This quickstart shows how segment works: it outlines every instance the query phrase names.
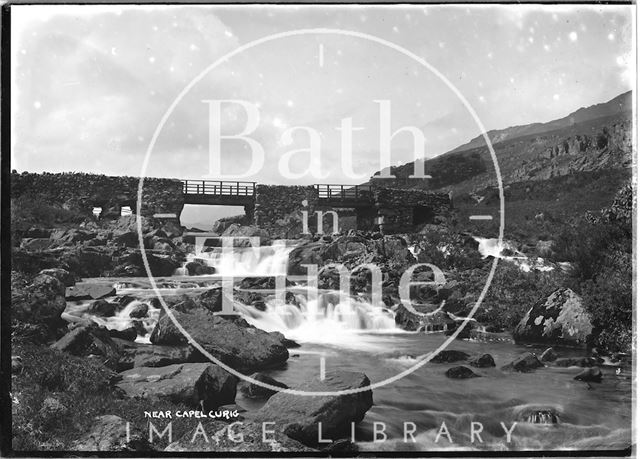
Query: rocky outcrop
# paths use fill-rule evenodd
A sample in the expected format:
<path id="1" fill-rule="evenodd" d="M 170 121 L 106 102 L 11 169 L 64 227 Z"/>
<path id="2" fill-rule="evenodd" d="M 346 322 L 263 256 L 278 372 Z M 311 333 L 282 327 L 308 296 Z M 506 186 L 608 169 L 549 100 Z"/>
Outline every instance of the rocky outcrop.
<path id="1" fill-rule="evenodd" d="M 368 389 L 359 393 L 321 396 L 303 396 L 280 392 L 272 396 L 266 404 L 255 415 L 255 422 L 274 422 L 274 428 L 294 439 L 312 447 L 317 445 L 319 424 L 321 424 L 323 438 L 332 439 L 339 439 L 349 436 L 351 422 L 357 423 L 361 421 L 367 411 L 373 404 L 372 391 Z M 345 372 L 327 372 L 325 379 L 321 381 L 315 377 L 306 381 L 294 389 L 310 392 L 336 392 L 369 386 L 370 382 L 366 375 L 361 373 Z"/>
<path id="2" fill-rule="evenodd" d="M 222 405 L 235 402 L 237 378 L 216 365 L 209 363 L 185 363 L 158 367 L 137 367 L 120 373 L 122 379 L 117 385 L 129 397 L 133 397 L 157 400 L 167 399 L 174 403 L 183 403 L 192 407 L 198 407 L 204 410 L 212 410 Z"/>
<path id="3" fill-rule="evenodd" d="M 543 301 L 532 307 L 513 331 L 514 340 L 519 343 L 554 344 L 576 346 L 584 346 L 593 329 L 590 315 L 583 306 L 582 299 L 570 289 L 564 288 L 556 291 Z"/>
<path id="4" fill-rule="evenodd" d="M 25 279 L 17 275 L 12 276 L 11 297 L 11 318 L 15 320 L 38 326 L 48 335 L 55 336 L 66 324 L 60 317 L 66 307 L 65 296 L 65 284 L 55 276 L 42 273 L 36 276 L 30 283 Z"/>
<path id="5" fill-rule="evenodd" d="M 328 263 L 342 263 L 350 270 L 361 264 L 373 263 L 379 266 L 384 274 L 387 274 L 389 266 L 393 266 L 396 270 L 402 270 L 414 263 L 415 259 L 409 250 L 406 242 L 402 237 L 390 235 L 376 238 L 355 234 L 339 236 L 325 240 L 306 242 L 293 249 L 289 255 L 288 274 L 303 275 L 308 274 L 304 264 L 316 265 L 320 267 Z M 399 273 L 395 277 L 399 278 Z"/>
<path id="6" fill-rule="evenodd" d="M 284 336 L 278 332 L 268 333 L 250 325 L 243 319 L 236 316 L 224 316 L 214 315 L 210 312 L 202 308 L 195 308 L 186 312 L 172 311 L 176 319 L 202 347 L 222 362 L 238 370 L 249 371 L 280 366 L 288 359 L 289 353 L 283 342 Z M 187 345 L 187 339 L 173 323 L 168 315 L 162 315 L 151 334 L 151 340 L 152 344 L 175 345 Z"/>

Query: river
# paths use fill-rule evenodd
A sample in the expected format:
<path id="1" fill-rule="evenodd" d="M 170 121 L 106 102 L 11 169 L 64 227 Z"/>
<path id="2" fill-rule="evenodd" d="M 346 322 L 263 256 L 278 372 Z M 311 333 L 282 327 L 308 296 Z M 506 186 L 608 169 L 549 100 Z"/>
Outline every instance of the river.
<path id="1" fill-rule="evenodd" d="M 492 368 L 472 368 L 480 377 L 468 379 L 450 379 L 445 376 L 446 369 L 463 363 L 438 364 L 429 362 L 403 377 L 373 390 L 374 405 L 355 429 L 355 440 L 362 451 L 440 450 L 447 449 L 517 450 L 540 449 L 622 449 L 631 445 L 631 367 L 604 364 L 601 368 L 604 375 L 602 383 L 584 383 L 572 379 L 582 369 L 549 366 L 527 373 L 500 371 L 501 367 L 527 351 L 541 353 L 545 348 L 515 345 L 505 333 L 502 340 L 492 341 L 455 340 L 447 347 L 473 355 L 491 353 L 497 365 Z M 236 308 L 252 324 L 267 331 L 280 331 L 288 338 L 296 340 L 302 347 L 289 350 L 291 355 L 285 367 L 264 372 L 292 387 L 313 375 L 320 377 L 322 370 L 344 370 L 364 372 L 374 384 L 392 378 L 415 365 L 419 360 L 439 347 L 447 338 L 441 333 L 407 332 L 396 328 L 393 313 L 385 307 L 372 305 L 359 297 L 340 302 L 339 292 L 320 291 L 316 300 L 307 301 L 306 286 L 293 287 L 299 305 L 277 305 L 274 298 L 267 298 L 265 312 L 236 302 Z M 220 255 L 193 255 L 190 259 L 203 258 L 235 275 L 282 274 L 286 268 L 287 246 L 263 248 L 258 260 L 251 261 L 244 255 L 233 255 L 233 260 L 221 259 Z M 182 269 L 175 278 L 158 279 L 161 293 L 174 295 L 203 291 L 219 280 L 219 276 L 187 276 Z M 94 279 L 119 286 L 118 295 L 135 295 L 141 301 L 154 295 L 146 279 Z M 124 328 L 130 324 L 126 310 L 111 318 L 93 318 L 109 328 Z M 239 396 L 236 403 L 247 410 L 246 419 L 264 403 Z M 160 311 L 153 308 L 145 324 L 147 335 L 137 337 L 139 342 L 146 342 Z M 68 304 L 67 315 L 83 316 L 87 303 Z M 558 422 L 540 423 L 540 413 L 555 413 Z M 585 351 L 558 349 L 559 356 L 583 356 Z M 477 432 L 472 439 L 471 428 Z"/>

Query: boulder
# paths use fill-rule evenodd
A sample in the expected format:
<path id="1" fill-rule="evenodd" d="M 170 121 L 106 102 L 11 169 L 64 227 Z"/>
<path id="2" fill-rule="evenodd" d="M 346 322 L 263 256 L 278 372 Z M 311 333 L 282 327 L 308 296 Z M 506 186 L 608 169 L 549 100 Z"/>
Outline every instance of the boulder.
<path id="1" fill-rule="evenodd" d="M 108 334 L 113 338 L 134 342 L 138 335 L 137 330 L 135 326 L 131 326 L 122 330 L 110 329 Z"/>
<path id="2" fill-rule="evenodd" d="M 495 362 L 493 358 L 490 354 L 482 354 L 482 355 L 475 357 L 469 361 L 469 365 L 479 368 L 483 368 L 494 367 L 496 366 Z"/>
<path id="3" fill-rule="evenodd" d="M 462 351 L 454 350 L 447 350 L 445 349 L 434 356 L 431 360 L 431 362 L 436 363 L 449 363 L 468 359 L 470 355 Z"/>
<path id="4" fill-rule="evenodd" d="M 546 300 L 533 306 L 513 331 L 513 336 L 516 343 L 551 344 L 575 346 L 584 346 L 593 329 L 591 316 L 584 307 L 581 298 L 569 288 L 555 290 Z"/>
<path id="5" fill-rule="evenodd" d="M 48 275 L 56 278 L 63 283 L 66 287 L 73 286 L 76 280 L 75 276 L 68 271 L 64 269 L 60 268 L 51 268 L 42 270 L 39 274 Z"/>
<path id="6" fill-rule="evenodd" d="M 280 453 L 286 452 L 298 454 L 315 451 L 277 431 L 271 433 L 272 428 L 268 426 L 264 427 L 260 424 L 240 422 L 229 424 L 219 421 L 201 423 L 201 429 L 196 428 L 186 434 L 181 438 L 165 448 L 165 452 L 217 452 L 223 455 L 230 453 L 240 453 L 257 452 Z M 263 435 L 268 440 L 263 442 Z"/>
<path id="7" fill-rule="evenodd" d="M 477 374 L 470 369 L 464 366 L 457 366 L 448 369 L 445 374 L 448 378 L 457 379 L 467 379 L 481 376 Z"/>
<path id="8" fill-rule="evenodd" d="M 370 388 L 361 392 L 350 394 L 315 396 L 301 396 L 288 393 L 280 392 L 272 396 L 268 401 L 255 415 L 254 422 L 273 422 L 274 428 L 294 439 L 312 447 L 317 445 L 319 424 L 322 423 L 322 434 L 324 438 L 337 440 L 349 436 L 351 423 L 359 423 L 373 403 L 372 392 Z M 333 392 L 366 387 L 370 385 L 368 377 L 362 373 L 340 371 L 326 372 L 325 380 L 319 380 L 315 375 L 297 387 L 298 390 L 320 392 Z"/>
<path id="9" fill-rule="evenodd" d="M 221 312 L 223 307 L 223 292 L 221 287 L 215 287 L 217 288 L 212 288 L 202 293 L 193 299 L 196 306 L 200 307 L 212 312 Z M 228 298 L 229 304 L 232 304 L 232 300 Z"/>
<path id="10" fill-rule="evenodd" d="M 123 419 L 114 415 L 106 415 L 95 418 L 87 433 L 80 439 L 74 443 L 71 449 L 75 451 L 93 451 L 97 452 L 112 451 L 151 451 L 153 449 L 143 435 L 134 431 L 127 439 L 127 422 Z"/>
<path id="11" fill-rule="evenodd" d="M 251 398 L 268 398 L 277 393 L 277 391 L 270 389 L 248 381 L 240 381 L 239 388 L 240 392 L 244 395 Z M 262 373 L 253 373 L 251 378 L 269 385 L 287 389 L 287 385 L 276 380 Z"/>
<path id="12" fill-rule="evenodd" d="M 556 360 L 557 359 L 557 355 L 555 351 L 551 348 L 552 347 L 548 348 L 541 354 L 540 359 L 541 362 L 552 362 Z"/>
<path id="13" fill-rule="evenodd" d="M 529 372 L 534 370 L 537 368 L 545 366 L 538 358 L 535 354 L 528 352 L 522 354 L 512 362 L 502 367 L 502 370 L 508 370 L 520 372 Z"/>
<path id="14" fill-rule="evenodd" d="M 237 378 L 216 365 L 209 363 L 184 363 L 158 367 L 137 367 L 120 373 L 122 379 L 117 385 L 127 396 L 155 400 L 169 400 L 174 403 L 183 403 L 192 407 L 198 407 L 206 411 L 214 409 L 222 405 L 235 402 Z"/>
<path id="15" fill-rule="evenodd" d="M 131 251 L 125 255 L 118 258 L 112 271 L 111 275 L 115 277 L 147 277 L 147 273 L 140 250 Z M 172 255 L 164 254 L 154 254 L 146 252 L 147 261 L 152 275 L 159 277 L 171 276 L 182 263 Z"/>
<path id="16" fill-rule="evenodd" d="M 54 335 L 66 325 L 61 316 L 66 308 L 65 293 L 65 285 L 57 278 L 47 274 L 38 274 L 30 284 L 14 282 L 12 276 L 11 301 L 11 315 L 12 319 L 31 324 L 42 326 L 47 332 Z"/>
<path id="17" fill-rule="evenodd" d="M 572 379 L 585 382 L 595 382 L 599 383 L 602 382 L 603 374 L 599 368 L 586 368 Z"/>
<path id="18" fill-rule="evenodd" d="M 268 289 L 273 290 L 276 286 L 276 282 L 275 277 L 251 277 L 242 279 L 238 287 L 241 289 L 249 290 L 252 289 Z M 285 286 L 291 286 L 295 284 L 287 279 L 285 282 Z"/>
<path id="19" fill-rule="evenodd" d="M 603 359 L 595 357 L 581 357 L 575 358 L 571 357 L 569 358 L 560 358 L 554 361 L 554 365 L 561 367 L 592 367 L 603 363 Z"/>
<path id="20" fill-rule="evenodd" d="M 196 342 L 220 361 L 240 371 L 251 371 L 280 366 L 288 359 L 289 353 L 283 342 L 284 336 L 277 332 L 268 333 L 250 325 L 243 319 L 238 316 L 226 316 L 214 315 L 208 311 L 201 308 L 196 308 L 187 312 L 173 311 L 174 317 Z M 155 327 L 150 337 L 152 344 L 175 345 L 187 345 L 187 339 L 175 326 L 169 316 L 162 315 Z"/>
<path id="21" fill-rule="evenodd" d="M 113 341 L 120 347 L 120 356 L 118 365 L 118 369 L 121 371 L 137 367 L 159 367 L 181 363 L 190 363 L 198 361 L 206 361 L 196 353 L 194 348 L 188 345 L 180 346 L 168 346 L 144 344 L 137 343 L 113 337 Z"/>
<path id="22" fill-rule="evenodd" d="M 66 300 L 83 300 L 92 299 L 96 300 L 115 295 L 116 291 L 112 284 L 101 283 L 80 283 L 66 289 Z"/>
<path id="23" fill-rule="evenodd" d="M 149 311 L 149 307 L 147 304 L 143 303 L 139 303 L 132 307 L 132 308 L 130 312 L 129 313 L 129 317 L 132 318 L 142 318 L 147 317 L 148 311 Z"/>
<path id="24" fill-rule="evenodd" d="M 52 345 L 51 348 L 77 356 L 87 357 L 91 355 L 100 356 L 101 360 L 108 366 L 112 368 L 117 368 L 119 358 L 119 349 L 117 345 L 111 338 L 108 331 L 104 328 L 100 328 L 94 325 L 87 326 L 81 325 L 70 331 Z"/>
<path id="25" fill-rule="evenodd" d="M 124 232 L 116 232 L 112 239 L 115 243 L 123 245 L 130 248 L 135 248 L 139 246 L 139 239 L 137 231 L 128 231 Z"/>
<path id="26" fill-rule="evenodd" d="M 100 299 L 93 302 L 88 308 L 87 312 L 103 317 L 110 317 L 114 315 L 118 305 L 117 303 L 111 303 L 103 299 Z"/>

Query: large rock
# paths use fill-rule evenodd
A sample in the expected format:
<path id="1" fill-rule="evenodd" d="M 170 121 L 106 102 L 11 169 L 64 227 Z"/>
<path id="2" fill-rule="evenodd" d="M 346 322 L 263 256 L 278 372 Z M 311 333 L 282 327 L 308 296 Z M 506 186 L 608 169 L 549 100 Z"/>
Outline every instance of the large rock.
<path id="1" fill-rule="evenodd" d="M 130 397 L 136 397 L 157 400 L 165 399 L 177 403 L 183 403 L 193 407 L 199 407 L 205 410 L 211 410 L 223 405 L 235 402 L 237 378 L 216 365 L 209 363 L 186 363 L 170 365 L 162 367 L 137 367 L 121 373 L 122 380 L 116 385 Z"/>
<path id="2" fill-rule="evenodd" d="M 181 363 L 192 363 L 202 359 L 192 346 L 187 345 L 179 346 L 169 346 L 142 344 L 129 341 L 123 339 L 113 338 L 113 341 L 120 347 L 118 368 L 120 371 L 130 369 L 136 367 L 159 367 Z"/>
<path id="3" fill-rule="evenodd" d="M 96 300 L 116 295 L 116 290 L 112 284 L 104 283 L 80 283 L 66 289 L 66 298 L 69 300 L 83 300 L 92 299 Z"/>
<path id="4" fill-rule="evenodd" d="M 457 366 L 448 369 L 445 374 L 446 377 L 453 379 L 467 379 L 471 378 L 480 377 L 481 376 L 475 373 L 470 369 L 464 366 Z"/>
<path id="5" fill-rule="evenodd" d="M 284 342 L 284 336 L 277 332 L 268 333 L 250 325 L 243 319 L 237 316 L 219 316 L 201 308 L 195 308 L 187 312 L 172 311 L 175 318 L 197 343 L 219 360 L 235 369 L 243 371 L 250 371 L 280 366 L 288 359 L 289 354 Z M 159 320 L 151 335 L 152 344 L 177 345 L 187 345 L 187 339 L 174 324 L 168 315 L 163 315 Z"/>
<path id="6" fill-rule="evenodd" d="M 276 391 L 248 381 L 242 380 L 239 385 L 239 388 L 242 394 L 251 398 L 266 398 L 270 397 L 276 393 Z M 282 388 L 287 389 L 287 385 L 276 380 L 262 373 L 253 373 L 251 378 L 263 383 Z"/>
<path id="7" fill-rule="evenodd" d="M 570 289 L 566 288 L 557 290 L 544 301 L 532 307 L 514 330 L 513 336 L 516 343 L 555 344 L 584 346 L 593 329 L 590 315 L 584 307 L 581 298 Z"/>
<path id="8" fill-rule="evenodd" d="M 50 333 L 54 334 L 65 326 L 65 321 L 60 318 L 66 307 L 64 283 L 57 278 L 47 274 L 38 274 L 29 285 L 20 281 L 14 282 L 12 276 L 11 303 L 11 315 L 12 319 L 41 326 Z"/>
<path id="9" fill-rule="evenodd" d="M 529 372 L 544 366 L 544 365 L 538 358 L 535 354 L 528 352 L 522 354 L 512 362 L 502 367 L 502 370 L 508 370 L 520 372 Z"/>
<path id="10" fill-rule="evenodd" d="M 456 350 L 443 350 L 434 356 L 431 360 L 431 362 L 436 363 L 449 363 L 468 359 L 470 355 L 462 351 Z"/>
<path id="11" fill-rule="evenodd" d="M 86 326 L 82 325 L 75 328 L 51 345 L 51 348 L 78 356 L 86 357 L 91 355 L 100 357 L 101 361 L 111 368 L 117 368 L 120 357 L 120 350 L 118 346 L 111 337 L 107 329 L 98 327 L 94 325 Z"/>
<path id="12" fill-rule="evenodd" d="M 116 276 L 147 277 L 147 273 L 140 250 L 135 250 L 117 259 L 111 275 Z M 152 275 L 160 277 L 171 276 L 181 264 L 180 260 L 172 255 L 163 255 L 146 252 L 146 256 L 149 266 Z"/>
<path id="13" fill-rule="evenodd" d="M 196 452 L 201 451 L 225 453 L 252 452 L 259 452 L 280 453 L 284 452 L 297 453 L 315 451 L 277 431 L 271 433 L 272 427 L 263 428 L 261 424 L 239 422 L 230 424 L 219 421 L 201 423 L 202 429 L 196 428 L 186 434 L 181 438 L 168 446 L 164 451 L 171 452 Z M 263 442 L 263 435 L 268 440 Z"/>
<path id="14" fill-rule="evenodd" d="M 469 361 L 470 365 L 478 368 L 482 368 L 495 367 L 496 365 L 494 360 L 491 354 L 482 354 L 482 355 L 475 357 Z"/>
<path id="15" fill-rule="evenodd" d="M 551 362 L 555 361 L 558 357 L 556 353 L 553 348 L 549 347 L 541 354 L 540 359 L 541 362 Z"/>
<path id="16" fill-rule="evenodd" d="M 302 396 L 281 392 L 274 395 L 268 401 L 255 415 L 254 422 L 273 422 L 275 428 L 292 438 L 312 447 L 316 446 L 318 442 L 318 429 L 321 422 L 323 438 L 332 439 L 339 439 L 349 436 L 351 423 L 358 423 L 363 419 L 367 411 L 373 404 L 372 391 L 368 389 L 361 392 L 350 394 L 319 396 Z M 340 372 L 327 372 L 323 381 L 315 377 L 295 388 L 299 390 L 319 392 L 332 392 L 365 387 L 371 384 L 368 377 L 362 373 Z"/>
<path id="17" fill-rule="evenodd" d="M 75 451 L 93 451 L 97 452 L 126 451 L 150 451 L 153 449 L 146 439 L 141 434 L 132 432 L 129 438 L 127 438 L 127 422 L 123 419 L 114 415 L 106 415 L 95 418 L 87 433 L 82 438 L 75 442 L 71 449 Z"/>
<path id="18" fill-rule="evenodd" d="M 60 268 L 51 268 L 42 270 L 39 274 L 43 274 L 55 277 L 63 283 L 67 287 L 75 285 L 76 280 L 75 276 L 68 271 L 64 269 Z"/>

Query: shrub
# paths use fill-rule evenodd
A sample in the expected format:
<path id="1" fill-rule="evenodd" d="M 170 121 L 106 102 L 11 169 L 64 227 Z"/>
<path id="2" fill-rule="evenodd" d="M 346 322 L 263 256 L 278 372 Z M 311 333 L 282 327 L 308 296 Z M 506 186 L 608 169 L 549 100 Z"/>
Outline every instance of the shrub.
<path id="1" fill-rule="evenodd" d="M 582 296 L 587 310 L 593 315 L 594 331 L 591 338 L 593 344 L 601 351 L 629 351 L 631 347 L 632 331 L 632 240 L 633 190 L 628 184 L 618 192 L 611 206 L 604 209 L 597 215 L 587 214 L 581 223 L 564 231 L 555 242 L 554 247 L 557 259 L 571 262 L 572 267 L 565 285 L 575 290 Z"/>

